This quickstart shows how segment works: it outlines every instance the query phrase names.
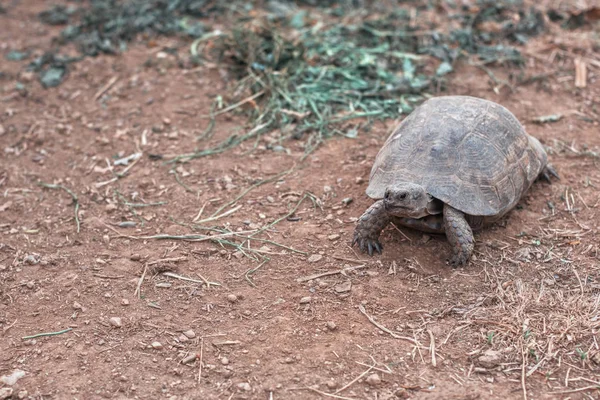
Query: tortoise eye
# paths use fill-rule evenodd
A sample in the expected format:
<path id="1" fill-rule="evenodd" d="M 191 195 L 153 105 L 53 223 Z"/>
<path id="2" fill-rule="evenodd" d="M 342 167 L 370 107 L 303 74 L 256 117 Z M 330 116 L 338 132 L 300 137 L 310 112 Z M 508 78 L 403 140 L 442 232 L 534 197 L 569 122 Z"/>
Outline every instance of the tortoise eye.
<path id="1" fill-rule="evenodd" d="M 407 195 L 406 193 L 403 193 L 399 196 L 402 200 L 406 199 Z"/>

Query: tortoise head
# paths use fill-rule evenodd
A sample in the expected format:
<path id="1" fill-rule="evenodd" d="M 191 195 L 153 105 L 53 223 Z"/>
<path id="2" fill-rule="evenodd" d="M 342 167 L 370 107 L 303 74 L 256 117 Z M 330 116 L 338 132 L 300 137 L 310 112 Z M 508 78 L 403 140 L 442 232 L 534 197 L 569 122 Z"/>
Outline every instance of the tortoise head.
<path id="1" fill-rule="evenodd" d="M 405 182 L 400 182 L 386 188 L 384 196 L 384 205 L 388 214 L 399 217 L 421 218 L 430 215 L 442 213 L 442 203 L 428 194 L 423 186 L 417 184 Z"/>

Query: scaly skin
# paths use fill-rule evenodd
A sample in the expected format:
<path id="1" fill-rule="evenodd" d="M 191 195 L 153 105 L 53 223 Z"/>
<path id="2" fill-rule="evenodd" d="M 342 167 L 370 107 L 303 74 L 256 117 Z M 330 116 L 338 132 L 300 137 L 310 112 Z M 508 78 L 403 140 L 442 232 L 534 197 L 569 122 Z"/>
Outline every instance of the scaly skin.
<path id="1" fill-rule="evenodd" d="M 474 240 L 472 230 L 467 221 L 463 213 L 444 203 L 443 217 L 446 235 L 447 239 L 452 247 L 453 255 L 450 260 L 450 264 L 454 267 L 466 264 L 472 254 L 474 247 Z"/>
<path id="2" fill-rule="evenodd" d="M 361 216 L 355 229 L 352 245 L 358 244 L 360 249 L 363 251 L 368 251 L 369 255 L 373 255 L 373 250 L 381 254 L 383 247 L 379 241 L 380 232 L 387 226 L 391 219 L 385 209 L 383 200 L 379 200 L 370 206 Z"/>

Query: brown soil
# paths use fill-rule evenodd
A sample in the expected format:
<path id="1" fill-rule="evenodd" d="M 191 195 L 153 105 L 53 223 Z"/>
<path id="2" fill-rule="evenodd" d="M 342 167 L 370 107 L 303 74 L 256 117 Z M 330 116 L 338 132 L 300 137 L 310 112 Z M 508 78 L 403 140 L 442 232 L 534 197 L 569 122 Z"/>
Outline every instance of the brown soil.
<path id="1" fill-rule="evenodd" d="M 368 257 L 349 247 L 356 218 L 372 203 L 364 194 L 372 161 L 395 122 L 379 123 L 356 139 L 330 139 L 301 164 L 301 141 L 284 142 L 290 154 L 267 149 L 270 137 L 263 137 L 255 149 L 250 141 L 222 154 L 194 160 L 177 168 L 177 178 L 163 160 L 150 159 L 149 154 L 172 156 L 214 146 L 234 132 L 247 129 L 244 118 L 219 116 L 214 137 L 207 144 L 194 139 L 209 122 L 201 117 L 225 85 L 216 66 L 182 71 L 173 59 L 156 57 L 163 45 L 177 43 L 164 38 L 156 48 L 137 42 L 123 56 L 88 59 L 75 65 L 68 80 L 57 89 L 45 90 L 16 63 L 2 62 L 7 75 L 0 82 L 0 377 L 19 369 L 27 373 L 12 389 L 26 398 L 314 399 L 325 398 L 350 383 L 336 398 L 375 399 L 523 399 L 523 381 L 529 398 L 598 398 L 599 392 L 588 389 L 556 394 L 597 385 L 600 356 L 597 340 L 600 278 L 598 243 L 600 173 L 597 154 L 600 146 L 597 66 L 589 65 L 587 88 L 574 87 L 573 58 L 578 49 L 558 53 L 549 64 L 550 51 L 537 51 L 567 37 L 542 36 L 523 49 L 530 59 L 527 76 L 559 69 L 546 79 L 495 91 L 487 73 L 465 64 L 454 75 L 446 93 L 480 96 L 506 105 L 550 150 L 550 157 L 562 180 L 535 184 L 516 210 L 498 224 L 477 235 L 476 258 L 465 268 L 452 269 L 445 263 L 450 250 L 444 238 L 390 228 L 383 233 L 384 255 Z M 296 164 L 298 169 L 276 181 L 259 186 L 239 200 L 240 209 L 212 223 L 236 232 L 251 230 L 285 216 L 309 191 L 321 202 L 304 199 L 292 220 L 284 219 L 259 237 L 273 242 L 249 242 L 271 259 L 261 266 L 238 250 L 212 243 L 138 238 L 157 234 L 186 235 L 194 233 L 188 226 L 204 206 L 202 220 L 256 182 L 273 177 Z M 0 17 L 1 50 L 45 48 L 54 30 L 38 22 L 36 2 L 20 2 Z M 120 179 L 112 181 L 111 162 L 140 151 L 144 156 Z M 40 187 L 38 182 L 63 185 L 78 195 L 81 232 L 76 234 L 73 199 L 64 191 Z M 358 265 L 366 267 L 303 282 L 297 278 Z M 164 270 L 199 281 L 201 276 L 220 285 L 212 287 L 163 275 Z M 360 312 L 360 306 L 395 335 L 417 341 L 419 346 L 379 329 Z M 532 118 L 550 114 L 564 114 L 557 123 L 533 124 Z M 68 333 L 26 340 L 23 336 L 69 329 Z M 115 76 L 117 81 L 97 100 L 94 95 Z M 125 203 L 165 203 L 141 208 L 129 208 Z M 16 79 L 26 84 L 26 94 L 15 90 Z M 134 292 L 145 269 L 140 298 Z M 502 69 L 493 71 L 497 79 L 509 79 Z M 488 349 L 496 352 L 489 363 L 483 355 Z M 183 365 L 182 360 L 196 353 L 197 359 Z M 137 223 L 133 228 L 122 227 L 125 220 Z M 191 330 L 196 337 L 186 338 L 182 332 Z M 113 326 L 114 317 L 121 318 L 121 327 Z M 115 166 L 114 174 L 128 167 Z"/>

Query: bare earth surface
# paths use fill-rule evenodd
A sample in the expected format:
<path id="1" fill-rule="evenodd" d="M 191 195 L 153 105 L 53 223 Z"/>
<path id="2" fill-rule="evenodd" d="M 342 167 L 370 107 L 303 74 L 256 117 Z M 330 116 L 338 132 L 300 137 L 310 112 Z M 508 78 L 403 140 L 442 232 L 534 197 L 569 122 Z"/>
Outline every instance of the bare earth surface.
<path id="1" fill-rule="evenodd" d="M 355 139 L 331 139 L 302 162 L 302 141 L 283 142 L 289 153 L 270 150 L 269 135 L 224 152 L 176 166 L 164 163 L 171 157 L 218 144 L 234 132 L 246 132 L 245 118 L 225 115 L 218 118 L 215 136 L 205 143 L 195 139 L 205 128 L 212 99 L 226 86 L 216 66 L 180 70 L 171 55 L 161 58 L 160 48 L 172 42 L 164 38 L 156 48 L 136 43 L 123 56 L 90 58 L 74 66 L 66 83 L 46 91 L 15 62 L 5 65 L 0 98 L 0 377 L 21 369 L 26 374 L 12 387 L 13 397 L 41 399 L 152 398 L 189 399 L 314 399 L 326 398 L 381 399 L 508 399 L 529 398 L 599 398 L 600 358 L 598 343 L 600 292 L 598 236 L 600 118 L 598 68 L 589 66 L 586 88 L 574 88 L 573 54 L 540 50 L 559 39 L 543 35 L 523 49 L 530 60 L 526 75 L 564 70 L 539 81 L 492 90 L 495 85 L 482 70 L 464 64 L 452 77 L 446 94 L 465 94 L 483 97 L 506 105 L 549 150 L 549 158 L 561 175 L 561 181 L 536 183 L 514 211 L 499 223 L 476 236 L 476 257 L 466 268 L 452 269 L 445 263 L 451 250 L 444 238 L 389 227 L 382 236 L 384 255 L 369 257 L 349 247 L 356 219 L 371 203 L 364 193 L 374 156 L 397 121 L 378 123 Z M 37 8 L 25 1 L 0 17 L 0 46 L 3 54 L 13 49 L 44 48 L 54 31 L 37 20 Z M 213 241 L 185 241 L 172 236 L 208 233 L 191 229 L 188 224 L 205 219 L 256 183 L 273 177 L 221 211 L 235 210 L 221 219 L 201 223 L 243 233 L 280 221 L 245 244 L 245 252 Z M 39 182 L 64 186 L 78 196 L 80 233 L 76 232 L 73 198 L 64 190 L 38 186 Z M 563 114 L 558 122 L 537 125 L 532 119 L 548 114 Z M 114 166 L 114 160 L 139 152 L 144 154 L 133 164 Z M 24 336 L 70 329 L 63 334 L 28 339 Z M 26 82 L 27 94 L 15 90 L 15 80 Z M 250 258 L 260 254 L 271 258 L 264 265 Z M 346 272 L 300 279 L 346 268 Z M 496 79 L 509 79 L 505 71 L 497 70 Z M 294 166 L 296 170 L 277 179 L 276 175 Z M 231 236 L 222 238 L 241 244 L 245 239 Z M 165 271 L 194 281 L 163 275 Z M 206 286 L 203 279 L 220 284 Z"/>

